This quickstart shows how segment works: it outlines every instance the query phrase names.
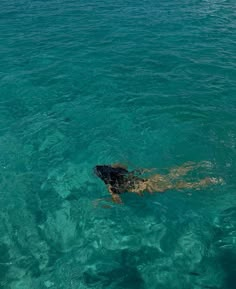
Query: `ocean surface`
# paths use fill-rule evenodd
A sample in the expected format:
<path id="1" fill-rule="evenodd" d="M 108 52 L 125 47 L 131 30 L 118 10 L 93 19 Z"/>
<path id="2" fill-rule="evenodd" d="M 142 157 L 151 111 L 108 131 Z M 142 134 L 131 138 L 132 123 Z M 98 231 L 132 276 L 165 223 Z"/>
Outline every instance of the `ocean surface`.
<path id="1" fill-rule="evenodd" d="M 0 277 L 0 289 L 105 289 L 235 289 L 236 283 L 236 41 L 236 0 L 90 0 L 1 0 L 0 21 Z M 190 177 L 197 180 L 207 176 L 224 179 L 224 183 L 197 190 L 172 190 L 162 194 L 146 194 L 142 197 L 131 194 L 122 195 L 123 205 L 114 205 L 101 202 L 97 207 L 93 201 L 108 196 L 105 186 L 93 173 L 93 167 L 98 164 L 125 163 L 131 168 L 156 168 L 161 174 L 188 161 L 196 162 L 207 161 L 208 167 L 198 169 Z"/>

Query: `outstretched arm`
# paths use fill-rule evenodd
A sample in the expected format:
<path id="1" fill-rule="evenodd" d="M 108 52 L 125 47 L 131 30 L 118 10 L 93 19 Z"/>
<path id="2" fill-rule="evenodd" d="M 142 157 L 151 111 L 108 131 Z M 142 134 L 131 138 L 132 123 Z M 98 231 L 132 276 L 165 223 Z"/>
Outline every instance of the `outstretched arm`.
<path id="1" fill-rule="evenodd" d="M 110 193 L 112 197 L 112 201 L 118 204 L 122 204 L 123 203 L 119 195 L 118 194 L 113 192 L 112 187 L 111 185 L 108 185 L 108 190 Z"/>
<path id="2" fill-rule="evenodd" d="M 117 163 L 115 163 L 111 165 L 113 168 L 122 168 L 127 170 L 128 168 L 129 167 L 125 164 Z"/>

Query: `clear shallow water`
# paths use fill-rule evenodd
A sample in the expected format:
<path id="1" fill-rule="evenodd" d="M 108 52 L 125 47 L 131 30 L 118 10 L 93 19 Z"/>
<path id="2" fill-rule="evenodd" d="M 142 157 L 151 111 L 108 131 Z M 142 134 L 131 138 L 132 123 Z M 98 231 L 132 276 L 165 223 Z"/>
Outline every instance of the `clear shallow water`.
<path id="1" fill-rule="evenodd" d="M 0 37 L 0 195 L 1 199 L 0 224 L 0 288 L 134 288 L 138 289 L 175 288 L 235 288 L 236 240 L 235 166 L 236 156 L 236 111 L 235 2 L 219 0 L 199 1 L 64 1 L 2 1 L 1 2 L 0 21 L 1 30 Z M 126 162 L 132 167 L 173 167 L 189 160 L 194 161 L 206 160 L 212 162 L 213 167 L 197 172 L 197 177 L 208 175 L 224 177 L 225 185 L 189 193 L 172 191 L 162 195 L 147 195 L 143 198 L 124 194 L 124 206 L 115 206 L 110 209 L 94 208 L 92 201 L 107 194 L 103 185 L 92 173 L 93 165 L 116 162 Z"/>

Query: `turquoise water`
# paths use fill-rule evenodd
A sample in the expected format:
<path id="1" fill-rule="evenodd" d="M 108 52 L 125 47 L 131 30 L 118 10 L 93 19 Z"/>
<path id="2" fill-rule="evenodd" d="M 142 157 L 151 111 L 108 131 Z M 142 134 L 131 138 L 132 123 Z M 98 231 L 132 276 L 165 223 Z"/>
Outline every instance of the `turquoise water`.
<path id="1" fill-rule="evenodd" d="M 0 15 L 0 191 L 1 204 L 0 220 L 0 288 L 13 289 L 44 288 L 81 289 L 89 288 L 130 289 L 215 288 L 234 289 L 236 282 L 236 204 L 235 200 L 236 184 L 236 102 L 235 98 L 236 88 L 236 4 L 234 0 L 167 0 L 127 1 L 41 0 L 2 0 Z M 146 195 L 142 198 L 128 194 L 123 196 L 124 205 L 110 208 L 94 207 L 92 201 L 108 195 L 101 181 L 94 176 L 92 169 L 96 164 L 107 164 L 115 162 L 129 163 L 130 168 L 146 167 L 170 168 L 188 161 L 203 161 L 212 162 L 211 166 L 203 170 L 198 170 L 195 177 L 211 176 L 223 178 L 226 184 L 196 191 L 170 191 L 165 194 Z"/>

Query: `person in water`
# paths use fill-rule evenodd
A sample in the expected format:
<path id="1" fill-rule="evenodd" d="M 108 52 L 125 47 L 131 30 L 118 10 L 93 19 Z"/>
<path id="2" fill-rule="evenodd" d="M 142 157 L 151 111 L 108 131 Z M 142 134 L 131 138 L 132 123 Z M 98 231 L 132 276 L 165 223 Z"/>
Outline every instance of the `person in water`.
<path id="1" fill-rule="evenodd" d="M 120 164 L 106 165 L 99 165 L 95 166 L 94 171 L 96 175 L 105 183 L 112 197 L 113 202 L 118 203 L 122 203 L 120 195 L 126 192 L 137 193 L 135 194 L 142 195 L 144 191 L 151 193 L 157 192 L 161 193 L 167 190 L 171 190 L 173 189 L 177 190 L 188 189 L 199 189 L 203 187 L 221 182 L 222 181 L 215 178 L 207 177 L 198 181 L 194 182 L 189 182 L 179 179 L 184 176 L 191 171 L 204 164 L 204 162 L 198 164 L 190 163 L 186 163 L 179 167 L 171 169 L 166 175 L 155 174 L 145 177 L 145 174 L 150 172 L 153 170 L 145 169 L 141 169 L 130 171 L 129 172 L 126 166 Z"/>

